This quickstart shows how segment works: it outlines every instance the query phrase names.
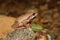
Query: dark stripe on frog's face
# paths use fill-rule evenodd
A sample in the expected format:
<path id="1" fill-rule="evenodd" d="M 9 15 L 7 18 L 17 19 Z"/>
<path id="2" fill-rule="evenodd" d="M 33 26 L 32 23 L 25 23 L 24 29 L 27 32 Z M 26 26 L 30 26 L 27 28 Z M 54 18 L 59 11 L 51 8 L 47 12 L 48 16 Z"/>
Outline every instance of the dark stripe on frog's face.
<path id="1" fill-rule="evenodd" d="M 38 13 L 34 13 L 25 20 L 28 20 L 28 22 L 35 18 L 36 17 Z"/>

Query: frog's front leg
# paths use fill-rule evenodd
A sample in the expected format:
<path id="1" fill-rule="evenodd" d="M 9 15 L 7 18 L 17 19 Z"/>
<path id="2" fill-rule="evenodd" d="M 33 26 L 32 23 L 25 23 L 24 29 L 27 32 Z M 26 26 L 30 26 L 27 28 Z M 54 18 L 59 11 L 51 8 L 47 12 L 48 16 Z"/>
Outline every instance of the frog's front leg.
<path id="1" fill-rule="evenodd" d="M 24 27 L 30 30 L 33 30 L 31 28 L 31 24 L 29 22 L 28 24 L 24 24 L 25 26 Z"/>
<path id="2" fill-rule="evenodd" d="M 23 25 L 25 28 L 30 28 L 31 26 L 31 24 L 29 22 L 25 21 L 24 20 Z"/>

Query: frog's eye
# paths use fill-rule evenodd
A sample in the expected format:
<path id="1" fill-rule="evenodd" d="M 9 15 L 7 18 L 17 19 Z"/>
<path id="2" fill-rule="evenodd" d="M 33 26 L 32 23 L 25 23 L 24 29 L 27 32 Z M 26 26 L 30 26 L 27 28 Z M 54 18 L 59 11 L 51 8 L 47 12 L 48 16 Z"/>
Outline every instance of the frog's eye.
<path id="1" fill-rule="evenodd" d="M 37 14 L 35 13 L 31 14 L 33 15 Z"/>
<path id="2" fill-rule="evenodd" d="M 34 13 L 31 15 L 35 16 L 39 13 Z"/>

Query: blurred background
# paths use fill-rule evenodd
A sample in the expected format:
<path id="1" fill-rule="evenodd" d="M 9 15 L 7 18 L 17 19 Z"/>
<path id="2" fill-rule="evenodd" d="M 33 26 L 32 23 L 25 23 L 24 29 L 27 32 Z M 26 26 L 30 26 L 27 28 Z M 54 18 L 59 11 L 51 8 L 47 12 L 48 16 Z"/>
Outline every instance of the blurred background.
<path id="1" fill-rule="evenodd" d="M 60 0 L 0 0 L 0 37 L 2 37 L 7 33 L 11 32 L 13 29 L 12 30 L 11 26 L 14 22 L 16 18 L 25 13 L 24 11 L 29 8 L 33 6 L 38 9 L 38 11 L 39 15 L 37 16 L 33 22 L 37 23 L 38 24 L 42 25 L 47 29 L 48 29 L 50 34 L 51 34 L 55 33 L 53 32 L 58 33 L 57 38 L 56 36 L 56 40 L 60 40 L 60 32 L 59 32 L 55 32 L 57 29 L 59 31 L 60 29 Z M 3 31 L 3 29 L 4 29 L 4 30 Z"/>

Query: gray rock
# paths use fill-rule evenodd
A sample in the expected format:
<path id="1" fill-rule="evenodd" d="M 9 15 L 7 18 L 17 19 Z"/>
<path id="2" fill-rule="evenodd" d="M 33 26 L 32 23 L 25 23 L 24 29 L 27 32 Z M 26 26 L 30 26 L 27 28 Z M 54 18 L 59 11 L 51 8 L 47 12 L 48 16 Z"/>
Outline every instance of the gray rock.
<path id="1" fill-rule="evenodd" d="M 35 34 L 31 29 L 30 31 L 27 27 L 27 29 L 17 29 L 11 33 L 7 35 L 7 36 L 2 39 L 4 40 L 34 40 L 35 38 Z"/>

